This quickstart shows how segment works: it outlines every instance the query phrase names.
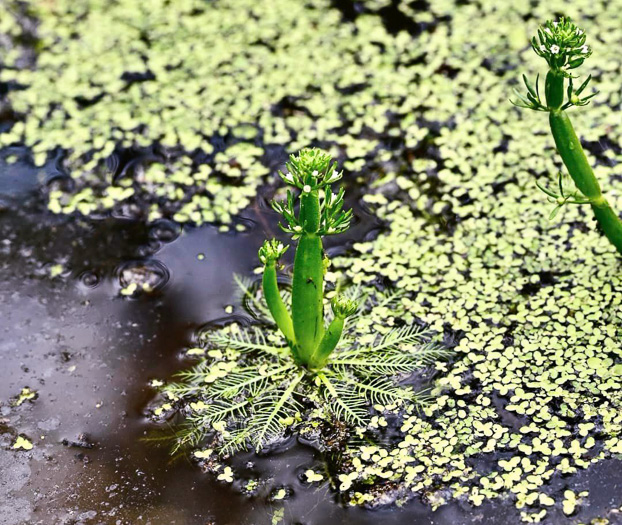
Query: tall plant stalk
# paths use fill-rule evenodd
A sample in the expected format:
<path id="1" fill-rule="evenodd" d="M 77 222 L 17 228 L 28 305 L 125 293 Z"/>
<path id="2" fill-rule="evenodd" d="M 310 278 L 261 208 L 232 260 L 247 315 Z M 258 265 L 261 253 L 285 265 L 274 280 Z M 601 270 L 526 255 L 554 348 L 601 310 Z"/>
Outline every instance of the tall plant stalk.
<path id="1" fill-rule="evenodd" d="M 295 257 L 292 290 L 292 316 L 297 345 L 302 359 L 307 363 L 311 355 L 322 339 L 324 332 L 324 306 L 323 302 L 324 274 L 323 258 L 324 254 L 322 240 L 318 233 L 320 225 L 320 206 L 318 190 L 313 190 L 307 193 L 303 193 L 300 199 L 300 220 L 303 230 L 299 239 Z"/>
<path id="2" fill-rule="evenodd" d="M 517 106 L 549 113 L 550 128 L 559 154 L 578 191 L 574 190 L 569 192 L 564 188 L 563 177 L 559 177 L 558 190 L 551 190 L 539 186 L 556 205 L 550 217 L 554 217 L 561 207 L 567 204 L 589 204 L 606 237 L 622 255 L 622 222 L 603 194 L 599 183 L 589 163 L 566 110 L 574 106 L 579 107 L 587 105 L 595 93 L 586 96 L 582 96 L 591 79 L 591 75 L 575 90 L 573 83 L 573 76 L 569 71 L 578 68 L 593 53 L 586 43 L 586 33 L 569 20 L 563 18 L 556 22 L 550 20 L 538 30 L 538 35 L 533 37 L 532 46 L 535 52 L 546 60 L 549 66 L 545 84 L 545 104 L 541 100 L 539 90 L 539 76 L 534 85 L 523 75 L 523 79 L 528 92 L 524 95 L 516 92 L 518 99 L 512 102 Z"/>
<path id="3" fill-rule="evenodd" d="M 331 302 L 334 318 L 328 329 L 324 329 L 324 276 L 328 262 L 323 249 L 322 236 L 343 233 L 349 228 L 352 212 L 343 210 L 344 196 L 343 187 L 337 194 L 332 193 L 331 185 L 341 179 L 342 175 L 331 160 L 330 156 L 318 149 L 304 149 L 296 156 L 291 156 L 287 166 L 287 172 L 279 174 L 285 182 L 299 190 L 299 210 L 297 215 L 294 194 L 288 189 L 286 202 L 273 202 L 273 207 L 285 219 L 280 227 L 298 241 L 295 257 L 292 288 L 291 317 L 279 291 L 276 275 L 276 263 L 288 248 L 277 240 L 266 240 L 259 252 L 259 256 L 264 265 L 263 290 L 270 311 L 275 322 L 287 341 L 295 360 L 301 365 L 313 371 L 322 368 L 340 340 L 345 319 L 356 311 L 357 303 L 339 296 Z"/>

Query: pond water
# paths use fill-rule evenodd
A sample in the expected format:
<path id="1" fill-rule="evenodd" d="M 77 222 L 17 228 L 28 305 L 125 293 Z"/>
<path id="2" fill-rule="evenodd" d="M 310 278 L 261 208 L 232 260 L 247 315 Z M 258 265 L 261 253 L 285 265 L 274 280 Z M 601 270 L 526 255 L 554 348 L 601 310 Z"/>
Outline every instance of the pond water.
<path id="1" fill-rule="evenodd" d="M 4 209 L 0 215 L 0 355 L 3 363 L 0 372 L 0 522 L 6 525 L 59 523 L 70 524 L 271 524 L 276 509 L 284 508 L 283 523 L 326 524 L 410 523 L 415 524 L 501 524 L 518 522 L 518 512 L 511 501 L 495 500 L 477 508 L 453 502 L 434 511 L 417 497 L 402 508 L 390 507 L 369 510 L 344 507 L 327 485 L 307 487 L 299 477 L 311 465 L 322 463 L 321 454 L 292 440 L 280 452 L 262 457 L 244 453 L 235 458 L 242 471 L 270 481 L 253 497 L 246 496 L 201 471 L 187 456 L 171 460 L 169 447 L 143 440 L 155 426 L 145 418 L 145 408 L 155 393 L 148 385 L 152 378 L 167 378 L 184 366 L 179 354 L 200 325 L 225 319 L 224 307 L 234 301 L 233 273 L 252 274 L 257 248 L 266 235 L 276 232 L 275 215 L 260 204 L 246 212 L 241 220 L 250 227 L 245 233 L 224 234 L 211 227 L 180 229 L 163 221 L 148 229 L 140 223 L 119 219 L 52 218 L 41 210 L 37 178 L 24 165 L 0 173 Z M 582 514 L 596 516 L 619 504 L 622 470 L 619 461 L 610 460 L 576 476 L 572 483 L 576 490 L 589 489 L 593 496 Z M 154 292 L 131 299 L 120 297 L 119 268 L 150 266 L 155 261 L 168 272 L 168 281 Z M 353 200 L 358 221 L 347 238 L 328 248 L 334 253 L 346 249 L 349 242 L 371 236 L 383 226 Z M 36 400 L 14 407 L 7 402 L 26 386 L 38 393 Z M 18 433 L 27 436 L 35 446 L 30 452 L 8 450 Z M 284 485 L 293 492 L 285 502 L 270 502 L 270 492 Z"/>
<path id="2" fill-rule="evenodd" d="M 527 43 L 539 23 L 562 14 L 581 21 L 594 52 L 584 68 L 600 92 L 589 107 L 572 109 L 578 132 L 614 209 L 622 211 L 620 97 L 621 1 L 559 0 L 520 2 L 445 0 L 269 0 L 152 0 L 148 2 L 84 0 L 0 0 L 0 525 L 95 524 L 283 525 L 404 523 L 448 525 L 524 523 L 622 525 L 622 303 L 619 257 L 599 232 L 588 207 L 566 207 L 555 219 L 533 179 L 547 186 L 560 167 L 546 118 L 518 111 L 507 102 L 522 73 L 544 73 Z M 410 416 L 399 437 L 382 441 L 385 464 L 357 445 L 335 461 L 293 437 L 269 454 L 240 453 L 230 460 L 236 476 L 220 481 L 187 453 L 171 457 L 170 442 L 155 439 L 174 430 L 148 417 L 156 395 L 152 380 L 167 381 L 194 363 L 184 354 L 202 327 L 250 321 L 238 298 L 233 275 L 255 276 L 258 247 L 267 236 L 285 239 L 267 202 L 280 190 L 277 172 L 288 155 L 310 145 L 329 150 L 343 170 L 355 221 L 348 233 L 327 239 L 334 266 L 369 290 L 394 286 L 405 292 L 403 310 L 368 320 L 371 339 L 405 320 L 428 325 L 456 356 L 447 362 L 439 360 L 416 380 L 438 379 L 428 412 Z M 323 480 L 310 486 L 304 478 L 306 470 L 356 479 L 336 490 Z M 347 505 L 356 500 L 386 503 L 369 509 Z M 243 490 L 250 479 L 261 481 L 251 496 Z M 568 491 L 579 503 L 565 508 Z"/>

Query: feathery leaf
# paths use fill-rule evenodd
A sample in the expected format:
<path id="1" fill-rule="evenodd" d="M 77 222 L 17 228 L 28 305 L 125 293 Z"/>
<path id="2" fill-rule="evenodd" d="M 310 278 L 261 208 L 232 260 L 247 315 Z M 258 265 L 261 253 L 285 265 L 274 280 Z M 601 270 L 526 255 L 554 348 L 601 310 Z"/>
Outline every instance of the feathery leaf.
<path id="1" fill-rule="evenodd" d="M 338 381 L 331 382 L 325 374 L 321 372 L 317 374 L 324 387 L 323 396 L 328 403 L 329 410 L 338 420 L 343 421 L 351 425 L 365 427 L 369 421 L 369 408 L 365 398 L 358 395 L 350 388 L 348 388 Z"/>

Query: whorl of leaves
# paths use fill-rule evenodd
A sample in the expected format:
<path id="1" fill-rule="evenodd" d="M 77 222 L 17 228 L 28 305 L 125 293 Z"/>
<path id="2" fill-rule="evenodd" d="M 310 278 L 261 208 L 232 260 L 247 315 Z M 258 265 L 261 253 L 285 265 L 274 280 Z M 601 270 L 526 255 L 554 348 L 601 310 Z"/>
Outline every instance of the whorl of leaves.
<path id="1" fill-rule="evenodd" d="M 379 335 L 371 344 L 357 345 L 354 327 L 347 329 L 345 341 L 349 343 L 335 351 L 322 371 L 314 375 L 296 365 L 284 345 L 280 346 L 260 327 L 232 325 L 215 331 L 202 333 L 201 339 L 206 351 L 217 350 L 214 357 L 204 358 L 192 368 L 177 374 L 177 381 L 164 386 L 163 393 L 186 419 L 178 433 L 176 447 L 196 447 L 209 436 L 220 453 L 226 455 L 250 448 L 260 451 L 295 431 L 299 423 L 307 419 L 312 410 L 321 410 L 330 419 L 339 421 L 360 432 L 368 426 L 374 408 L 399 407 L 406 403 L 421 404 L 426 400 L 424 395 L 400 384 L 400 380 L 417 370 L 447 356 L 448 351 L 429 341 L 430 335 L 418 326 L 407 325 L 394 328 L 384 335 Z M 255 306 L 255 312 L 260 318 L 267 313 L 263 302 L 250 281 L 238 279 L 242 296 Z M 399 294 L 378 295 L 362 298 L 362 311 L 397 301 Z M 348 301 L 360 296 L 360 289 L 354 287 L 344 291 L 343 295 Z M 361 316 L 360 310 L 351 319 Z"/>

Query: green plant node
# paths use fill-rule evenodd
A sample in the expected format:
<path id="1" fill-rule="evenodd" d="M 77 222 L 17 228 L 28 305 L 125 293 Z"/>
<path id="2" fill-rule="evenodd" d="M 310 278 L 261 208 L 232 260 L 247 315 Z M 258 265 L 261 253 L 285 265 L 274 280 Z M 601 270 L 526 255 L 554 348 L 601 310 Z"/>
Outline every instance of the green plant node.
<path id="1" fill-rule="evenodd" d="M 346 296 L 342 295 L 338 295 L 331 300 L 331 305 L 333 313 L 337 317 L 344 318 L 344 319 L 353 315 L 357 312 L 358 308 L 358 303 L 354 301 Z"/>
<path id="2" fill-rule="evenodd" d="M 263 264 L 268 264 L 273 263 L 279 260 L 289 247 L 284 245 L 279 241 L 275 239 L 270 240 L 266 240 L 260 249 L 259 248 L 258 256 L 260 260 Z"/>

